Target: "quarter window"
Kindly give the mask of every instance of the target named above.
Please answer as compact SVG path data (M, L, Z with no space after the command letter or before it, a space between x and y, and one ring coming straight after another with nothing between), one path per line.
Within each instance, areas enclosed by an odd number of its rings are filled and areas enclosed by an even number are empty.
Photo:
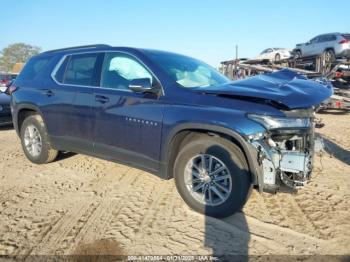
M49 57L45 57L33 58L27 62L24 68L18 78L18 80L33 80L38 76L40 72L42 72L48 64L52 57L51 56Z
M129 90L129 85L131 81L135 79L148 78L153 82L153 78L151 74L144 66L134 59L129 56L121 54L115 53L106 53L105 58L103 65L101 79L101 86L104 87L117 89L122 90Z

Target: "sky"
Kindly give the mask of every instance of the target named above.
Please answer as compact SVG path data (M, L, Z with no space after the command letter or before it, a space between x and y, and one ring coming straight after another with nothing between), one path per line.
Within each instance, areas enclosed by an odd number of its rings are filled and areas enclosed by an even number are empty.
M116 46L126 46L157 49L171 51L184 54L198 58L214 66L218 66L221 61L235 58L235 46L238 45L238 57L253 57L268 47L281 47L292 48L298 43L306 42L318 34L330 32L350 32L350 0L329 1L325 0L278 0L266 0L262 1L254 0L177 0L173 1L159 0L18 0L0 0L0 22L1 28L0 49L17 42L40 46L43 51L53 49L80 45L101 43Z

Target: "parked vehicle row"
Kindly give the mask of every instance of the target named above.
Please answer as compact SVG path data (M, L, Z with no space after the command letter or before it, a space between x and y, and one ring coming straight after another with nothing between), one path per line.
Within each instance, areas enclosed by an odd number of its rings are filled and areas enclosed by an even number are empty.
M293 57L295 59L307 58L319 56L324 54L326 62L332 62L338 58L350 58L350 33L328 33L326 34L319 35L313 38L309 41L305 43L297 44L295 48L292 50L284 48L268 48L266 49L256 57L251 60L253 60L274 62Z
M45 52L30 59L16 80L6 91L12 95L11 103L14 127L21 140L23 151L29 160L38 164L53 162L61 150L86 154L131 165L158 175L165 179L174 178L178 191L188 205L197 211L215 217L227 216L241 209L246 201L252 186L260 190L277 191L282 184L294 189L303 186L309 180L312 170L314 139L313 125L315 108L332 94L332 87L325 82L310 81L303 76L287 70L233 82L206 64L196 59L181 55L162 51L94 45L56 50Z

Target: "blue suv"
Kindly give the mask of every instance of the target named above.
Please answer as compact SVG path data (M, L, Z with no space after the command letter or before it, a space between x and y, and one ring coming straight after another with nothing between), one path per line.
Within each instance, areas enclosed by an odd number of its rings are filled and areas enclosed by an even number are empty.
M30 161L39 164L53 162L61 150L85 154L130 165L158 175L165 179L175 178L176 187L186 203L196 211L215 217L225 217L241 209L245 203L252 187L275 193L283 184L294 189L303 186L309 178L312 170L314 137L313 126L315 108L332 94L332 88L327 82L307 80L304 76L285 70L233 82L203 62L186 56L162 51L100 45L94 45L55 50L42 53L29 60L15 82L7 92L12 94L11 105L14 126L21 140L24 153Z

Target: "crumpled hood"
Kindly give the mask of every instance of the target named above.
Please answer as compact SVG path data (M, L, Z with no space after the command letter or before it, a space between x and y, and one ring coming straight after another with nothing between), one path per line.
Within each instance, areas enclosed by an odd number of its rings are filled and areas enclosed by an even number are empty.
M327 82L308 80L306 77L288 69L284 69L270 74L259 75L242 80L233 81L231 83L211 88L207 90L203 88L199 88L196 90L208 94L223 95L234 98L252 100L256 99L274 102L269 104L274 104L291 109L308 108L319 105L323 101L330 97L333 93L333 89L331 84Z

